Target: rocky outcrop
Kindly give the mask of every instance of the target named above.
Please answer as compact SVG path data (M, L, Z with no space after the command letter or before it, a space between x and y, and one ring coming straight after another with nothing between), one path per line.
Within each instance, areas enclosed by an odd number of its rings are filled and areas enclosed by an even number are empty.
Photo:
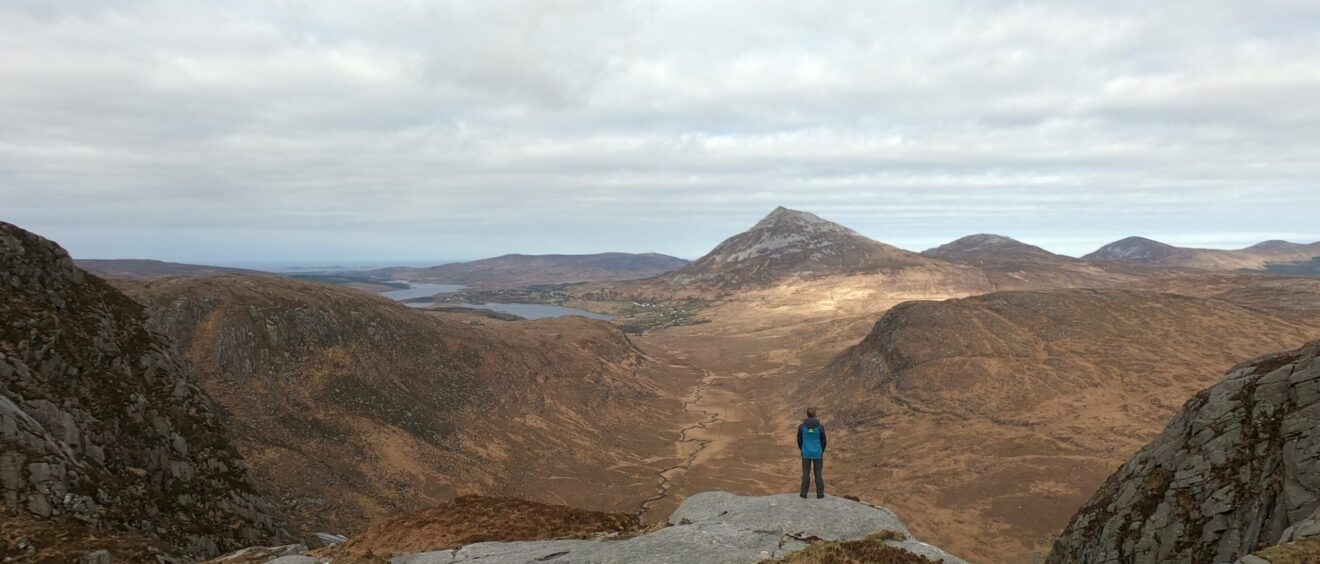
M1319 340L1294 351L1263 357L1235 367L1217 384L1188 401L1166 430L1112 475L1076 515L1055 544L1049 563L1103 563L1226 562L1284 543L1320 538L1320 344ZM1264 553L1242 560L1257 564L1270 561Z
M160 539L186 555L203 556L284 536L281 523L268 501L253 492L246 465L227 441L211 401L190 379L188 367L175 353L169 339L147 329L143 308L98 278L78 269L65 251L56 244L7 223L0 223L0 491L5 509L46 518L73 517L98 528L122 531Z
M475 543L457 549L396 556L389 561L396 564L448 564L458 562L478 561L484 564L505 564L550 561L560 564L577 563L686 562L721 563L751 563L786 556L821 541L856 540L883 537L886 545L935 562L962 564L962 560L936 547L914 540L903 522L887 509L837 497L803 499L794 494L762 496L739 496L724 492L707 492L690 497L670 516L667 527L622 540L555 540ZM333 561L327 558L290 556L273 561L282 564L306 564Z

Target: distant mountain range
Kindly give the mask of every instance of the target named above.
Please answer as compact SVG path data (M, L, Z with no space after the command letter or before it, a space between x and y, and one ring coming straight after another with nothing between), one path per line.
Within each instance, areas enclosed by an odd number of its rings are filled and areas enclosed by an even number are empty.
M1106 286L1151 275L1149 268L1187 268L1218 271L1265 271L1283 274L1320 275L1320 243L1302 244L1272 239L1237 251L1178 247L1141 237L1129 237L1106 245L1078 260L996 234L973 234L917 254L868 238L853 230L807 212L778 207L747 231L731 236L695 262L657 253L621 253L525 255L515 254L428 267L394 267L351 272L343 279L305 274L301 277L324 282L362 282L368 279L460 284L485 289L519 288L535 284L611 282L660 278L654 282L707 293L769 286L788 279L817 278L827 276L941 270L937 277L963 279L965 284L999 290L1033 288ZM78 266L102 277L143 280L167 276L202 277L227 274L278 275L255 270L139 259L78 259ZM980 272L956 269L952 265L972 267Z
M485 288L521 287L531 284L544 284L626 280L647 278L672 271L688 265L689 261L671 256L655 253L634 254L630 253L607 252L598 254L568 255L559 254L539 255L510 254L492 258L423 268L400 267L367 271L366 274L384 278L426 282L460 284Z
M1266 241L1243 249L1229 250L1178 247L1142 237L1129 237L1106 245L1082 258L1093 261L1117 261L1153 266L1191 268L1222 271L1233 270L1286 270L1293 266L1313 263L1320 255L1320 243L1302 244L1276 240ZM1320 267L1315 272L1320 273Z
M1000 235L980 234L965 237L920 253L925 256L978 268L987 276L996 290L1080 287L1108 287L1138 279L1148 273L1127 265L1113 265L1097 264L1062 255Z

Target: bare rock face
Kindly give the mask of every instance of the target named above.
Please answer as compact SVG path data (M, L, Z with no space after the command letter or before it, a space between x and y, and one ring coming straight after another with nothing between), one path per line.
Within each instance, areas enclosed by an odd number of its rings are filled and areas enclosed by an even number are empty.
M650 562L754 563L787 556L820 541L859 540L878 533L884 535L888 546L933 563L962 564L963 560L931 545L915 540L901 520L887 509L837 497L803 499L794 494L759 496L740 496L724 492L705 492L690 497L670 516L668 527L623 540L556 540L474 543L458 549L397 556L390 561L396 564L445 564L474 561L490 564L508 564L546 561L587 564ZM322 561L306 557L290 557L279 561L283 564L309 564Z
M1056 542L1048 563L1228 562L1243 557L1245 562L1269 562L1270 547L1293 542L1283 553L1320 539L1320 344L1319 340L1294 351L1264 357L1235 367L1221 382L1190 399L1164 432L1117 471L1077 514Z
M187 365L177 357L168 338L147 329L143 308L98 278L78 269L65 251L56 244L7 223L0 223L0 495L6 511L26 511L39 517L71 516L97 527L159 538L188 556L203 556L284 536L283 526L268 502L253 492L246 464L228 443L210 399L190 380Z

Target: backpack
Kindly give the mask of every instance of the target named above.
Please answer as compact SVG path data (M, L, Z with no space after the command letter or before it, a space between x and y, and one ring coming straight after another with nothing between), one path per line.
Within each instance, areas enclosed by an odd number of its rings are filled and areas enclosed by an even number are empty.
M801 429L802 439L802 447L801 449L802 457L808 459L818 459L822 458L823 450L821 439L821 426L808 426L804 424Z

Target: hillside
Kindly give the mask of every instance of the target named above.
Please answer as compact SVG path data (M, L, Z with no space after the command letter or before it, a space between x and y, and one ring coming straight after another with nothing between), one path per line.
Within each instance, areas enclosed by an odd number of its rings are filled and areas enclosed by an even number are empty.
M643 279L673 271L688 265L688 261L674 257L655 253L634 254L626 253L601 253L582 255L532 255L512 254L486 259L421 268L393 268L370 271L366 274L390 279L467 285L483 289L517 288L533 284L546 284Z
M1320 341L1296 350L1262 357L1233 368L1222 380L1189 400L1163 431L1108 479L1076 514L1056 543L1048 563L1130 562L1136 564L1172 562L1227 562L1256 552L1252 564L1320 561Z
M668 296L719 297L742 291L764 289L784 284L838 276L869 275L907 279L896 283L923 286L985 286L984 277L974 269L923 256L870 239L848 228L810 213L778 207L748 230L728 238L703 257L676 272L630 286L622 286L624 294Z
M1178 247L1141 237L1130 237L1105 245L1082 258L1086 260L1101 262L1125 262L1153 266L1188 268L1223 271L1242 270L1254 270L1261 271L1309 264L1320 255L1320 243L1301 244L1284 241L1267 241L1243 249L1229 250Z
M976 559L999 561L1045 551L1048 542L1111 470L1158 432L1179 404L1213 381L1213 375L1246 358L1320 337L1320 319L1288 316L1220 301L1153 293L1110 290L1054 290L1031 292L1006 292L940 302L907 302L888 311L863 341L837 356L817 375L807 379L796 403L819 405L837 430L841 448L832 463L839 490L887 501L940 544Z
M273 278L226 276L200 279L164 278L139 286L135 292L165 332L174 335L208 392L232 414L231 434L253 465L256 475L290 507L305 529L347 532L372 518L442 502L459 494L479 493L564 502L595 509L630 511L655 488L657 471L667 465L681 410L672 390L697 376L640 353L622 332L606 323L572 317L523 322L500 322L453 314L428 314L352 289ZM637 425L640 421L672 421L672 425Z
M29 530L34 543L49 535L55 545L142 551L155 544L140 537L158 538L169 552L197 557L287 537L281 517L269 501L255 492L246 465L224 434L219 410L194 382L187 365L173 352L173 344L164 336L147 329L143 308L98 278L79 269L59 245L6 223L0 223L0 270L5 287L0 293L0 483L6 512L22 513L37 520L6 514L6 528ZM105 546L85 538L91 528L127 534L104 535ZM60 559L54 554L24 554L29 560Z
M261 271L237 268L167 262L155 260L133 259L78 259L74 261L77 266L91 273L104 278L148 279L166 276L197 277L216 276L226 274L259 275L273 276L273 274Z
M1049 252L1044 249L1002 236L990 234L979 234L961 238L941 246L923 251L921 255L981 269L989 279L995 290L1091 287L1110 287L1142 278L1150 274L1118 265L1101 265Z

